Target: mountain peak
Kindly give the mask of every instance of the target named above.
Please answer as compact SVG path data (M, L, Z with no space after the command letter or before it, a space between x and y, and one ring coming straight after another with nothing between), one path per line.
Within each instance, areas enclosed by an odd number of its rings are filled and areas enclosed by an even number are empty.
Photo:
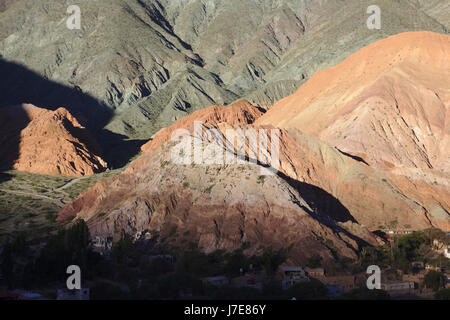
M106 170L106 163L100 156L100 150L95 140L79 122L63 106L54 111L42 108L29 104L22 104L0 109L2 122L1 131L2 142L1 147L2 154L8 155L10 159L6 159L2 165L14 169L33 173L70 176L83 176Z
M450 136L448 130L450 93L448 82L450 75L450 36L428 32L410 32L392 36L374 43L353 54L336 66L324 70L317 73L293 94L279 101L263 116L257 120L257 124L268 124L285 128L294 127L335 145L338 149L363 158L369 164L385 168L394 167L434 168L449 172L449 147Z

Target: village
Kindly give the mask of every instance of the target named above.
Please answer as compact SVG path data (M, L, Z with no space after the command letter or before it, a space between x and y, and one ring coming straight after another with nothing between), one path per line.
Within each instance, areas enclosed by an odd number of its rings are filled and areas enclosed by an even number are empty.
M211 296L216 298L239 297L243 299L330 299L360 298L370 299L371 293L367 286L368 275L367 266L380 264L381 274L381 286L377 298L384 297L395 300L412 299L434 299L437 291L450 290L450 265L449 244L450 234L437 230L419 232L398 232L386 233L386 243L384 247L363 249L361 257L352 270L337 270L321 264L321 257L315 255L307 265L294 265L286 259L288 250L280 250L266 249L261 256L247 257L243 254L244 247L232 253L217 252L207 255L193 249L170 252L161 252L155 247L148 251L150 237L143 235L144 242L133 242L134 239L125 239L114 245L110 240L96 237L90 241L88 247L97 257L93 269L109 269L110 273L100 272L84 279L80 290L70 290L65 287L65 282L52 280L51 285L43 291L38 289L42 284L33 286L36 290L25 289L24 284L11 288L11 284L5 276L5 255L2 251L2 273L0 273L0 299L15 299L38 300L45 299L68 300L86 300L103 298L174 299L188 299ZM420 238L420 245L416 244L414 254L407 252L409 256L417 258L411 261L402 257L402 246L408 247ZM46 251L45 244L40 244L29 249L36 255ZM59 280L67 277L61 274ZM426 252L424 257L421 252ZM25 260L23 256L19 260Z
M283 289L285 290L298 284L310 281L316 279L325 285L328 290L328 297L333 298L337 297L354 289L365 288L368 276L365 272L354 275L327 275L324 268L312 268L296 266L284 266L280 268L277 278L280 282ZM440 272L444 275L444 288L450 288L450 272L444 268L440 268L429 265L424 265L420 263L413 264L421 270L414 274L401 274L401 278L396 280L386 277L382 278L381 289L389 293L389 296L394 299L410 298L414 296L418 298L432 298L434 292L432 288L427 288L422 285L424 281L425 276L429 270L434 270ZM264 277L259 273L247 272L241 276L230 279L225 276L219 276L203 278L204 282L218 287L230 285L236 287L251 287L262 291L264 284Z

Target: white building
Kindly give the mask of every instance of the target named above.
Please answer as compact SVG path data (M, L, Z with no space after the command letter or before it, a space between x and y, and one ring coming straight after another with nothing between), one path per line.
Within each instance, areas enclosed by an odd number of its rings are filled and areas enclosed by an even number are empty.
M403 281L405 282L388 283L382 284L382 288L387 291L392 291L407 290L414 289L415 287L415 282L411 281Z
M450 252L448 248L447 247L444 251L444 256L449 259L450 259Z

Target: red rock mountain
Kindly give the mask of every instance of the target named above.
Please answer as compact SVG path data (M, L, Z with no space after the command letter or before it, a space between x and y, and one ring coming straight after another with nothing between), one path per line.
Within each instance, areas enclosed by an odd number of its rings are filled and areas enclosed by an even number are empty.
M256 123L267 124L282 128L297 128L308 134L329 142L340 150L361 158L368 164L382 168L405 167L428 169L436 169L442 172L450 172L450 36L428 32L409 32L396 35L374 43L353 54L340 64L317 73L292 95L279 101L262 117Z
M361 245L375 244L380 240L371 232L377 230L413 230L435 227L450 231L450 178L448 170L449 92L449 36L427 33L406 33L375 43L353 55L337 66L318 73L292 96L282 100L263 115L246 103L227 107L214 106L197 112L158 132L144 149L144 153L129 166L121 175L102 180L60 211L58 220L62 221L69 217L84 218L87 222L93 235L117 238L125 232L137 238L145 233L159 232L165 240L181 244L196 240L204 251L237 248L244 241L249 241L252 250L268 244L278 247L293 245L291 260L301 263L313 253L318 253L326 260L338 253L352 258ZM176 142L169 140L173 130L180 128L192 131L194 121L202 121L205 129L213 127L223 133L229 128L279 129L279 173L272 176L261 176L259 164L202 164L178 165L171 161L170 151ZM203 137L205 145L219 142L224 151L239 154L242 150L233 149L225 134ZM174 226L178 234L187 236L170 239ZM249 144L244 149L247 154L251 148Z
M12 169L34 173L55 175L74 176L90 175L105 170L107 166L106 162L100 157L99 147L93 138L65 108L59 108L54 111L41 108L28 104L13 106L0 109L0 148L2 156L2 166Z
M314 254L321 254L325 261L332 261L334 249L353 259L362 244L377 244L377 238L366 229L358 225L338 201L325 192L307 184L300 190L285 176L261 176L260 165L246 163L242 164L178 165L171 160L171 151L174 144L171 140L144 153L137 159L120 175L102 180L80 195L78 199L61 210L58 216L58 221L65 221L69 217L83 218L87 222L92 236L117 239L124 233L130 235L135 239L145 235L160 235L160 239L181 246L191 242L198 243L201 249L208 252L218 249L231 250L240 247L244 240L251 244L248 253L256 253L262 247L284 248L292 244L291 260L304 263ZM311 193L316 193L326 205L318 207L311 201ZM205 149L217 142L204 139ZM333 208L334 212L327 211L326 206ZM328 214L336 214L336 220ZM223 122L224 128L231 128ZM175 228L177 236L172 235Z
M155 134L152 139L141 147L141 151L146 151L151 150L170 140L173 131L180 129L193 130L194 122L197 121L209 127L216 127L220 123L227 123L231 125L246 124L251 124L263 114L263 110L258 107L245 100L239 100L228 106L218 106L214 105L204 109L199 110L189 115L182 118L178 121L170 126L162 129Z

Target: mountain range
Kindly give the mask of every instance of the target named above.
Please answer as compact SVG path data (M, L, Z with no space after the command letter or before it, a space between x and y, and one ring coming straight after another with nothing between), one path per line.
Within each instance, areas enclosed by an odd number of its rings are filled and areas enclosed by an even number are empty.
M67 95L44 82L30 84L30 76L22 70L11 71L5 66L2 71L10 73L10 78L0 83L2 89L10 94L1 98L0 105L31 103L44 108L65 107L78 118L87 119L84 125L95 132L106 154L118 150L114 147L120 139L147 139L157 131L193 111L215 104L224 105L243 97L253 103L268 107L278 100L292 93L316 72L336 64L352 53L375 41L404 31L425 30L441 33L448 32L447 5L441 1L400 0L393 3L387 0L377 2L382 11L383 24L381 30L369 30L366 26L368 1L265 0L261 1L183 0L112 0L105 2L82 0L78 2L82 18L81 30L69 30L66 25L66 1L41 0L37 1L14 0L4 2L0 14L0 58L7 62L24 66L41 77L73 89L70 99L64 99Z
M58 222L86 220L92 235L115 241L128 234L134 239L158 235L161 240L179 246L195 243L204 251L233 250L248 242L247 254L257 253L262 246L291 247L290 260L301 264L318 253L327 264L341 256L356 259L362 247L385 242L379 231L424 229L434 227L450 231L450 67L449 4L444 1L423 1L419 0L377 1L382 13L382 29L373 31L365 26L371 1L253 0L140 0L78 1L82 19L80 31L66 28L66 1L0 0L0 69L5 76L0 81L0 105L2 168L49 175L82 176L124 166L124 172L101 180L86 189L72 202L60 207ZM262 161L211 163L211 155L193 150L204 162L181 165L173 162L174 136L179 130L208 150L249 160L262 149L249 141L261 130L269 132L268 143L279 139L277 154L279 165L275 174L265 175ZM227 137L227 129L248 137L242 149ZM262 151L264 159L275 157L275 149ZM196 122L207 135L195 136Z
M320 252L325 259L331 259L334 252L353 258L361 246L383 241L372 232L385 228L420 229L434 227L449 230L450 193L447 149L448 133L448 80L450 36L424 32L413 32L396 35L367 46L337 65L317 73L293 94L279 101L264 114L258 106L245 101L227 106L213 106L193 113L157 133L142 147L144 154L134 161L121 175L103 180L86 191L73 203L63 208L59 214L60 222L70 217L82 218L87 221L94 235L119 239L124 232L138 238L147 233L159 232L164 239L174 229L190 236L173 240L195 242L206 251L237 248L244 240L252 244L249 253L265 243L283 247L293 245L292 257L298 263L303 263L314 253ZM280 169L275 176L263 176L258 170L260 164L227 162L208 164L210 144L222 146L219 152L239 154L250 159L252 146L249 139L244 149L239 150L225 132L229 129L280 129L279 153ZM207 130L216 129L214 136L202 135L203 151L203 162L183 165L174 163L172 150L175 146L174 133L180 129L188 130L195 140L194 125L197 120ZM310 249L305 252L305 242Z

